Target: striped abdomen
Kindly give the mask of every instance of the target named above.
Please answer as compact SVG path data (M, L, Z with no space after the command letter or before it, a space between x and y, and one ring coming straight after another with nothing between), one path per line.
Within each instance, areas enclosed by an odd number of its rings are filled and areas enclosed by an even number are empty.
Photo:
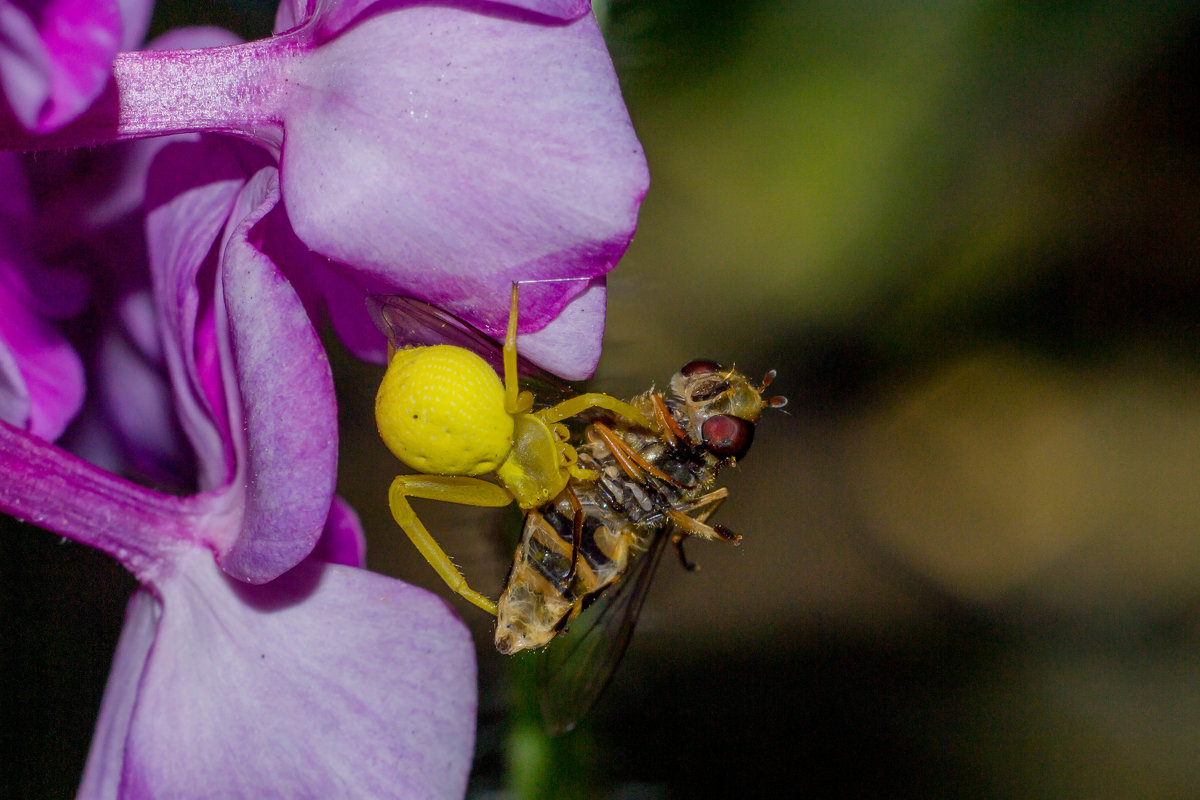
M565 492L552 503L527 514L522 537L506 587L499 601L496 641L497 648L504 653L545 645L598 594L622 576L637 553L640 542L632 525L610 509L593 502L593 486L574 488L581 502L583 511L579 551L572 576L573 531L575 512Z

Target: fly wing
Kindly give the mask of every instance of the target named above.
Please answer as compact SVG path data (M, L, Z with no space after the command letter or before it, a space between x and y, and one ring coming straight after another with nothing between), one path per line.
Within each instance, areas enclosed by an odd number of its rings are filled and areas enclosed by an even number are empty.
M469 350L484 358L499 374L503 374L502 344L464 320L423 301L400 295L372 295L367 298L368 311L376 325L387 337L393 349L436 344L449 344ZM545 400L547 394L551 397L565 396L571 393L571 387L566 381L542 369L518 355L518 375L538 385L534 393L541 400Z
M648 549L632 567L623 580L606 593L545 651L539 664L540 702L544 723L549 733L555 735L571 730L592 707L609 683L626 650L670 533L669 525L657 532Z

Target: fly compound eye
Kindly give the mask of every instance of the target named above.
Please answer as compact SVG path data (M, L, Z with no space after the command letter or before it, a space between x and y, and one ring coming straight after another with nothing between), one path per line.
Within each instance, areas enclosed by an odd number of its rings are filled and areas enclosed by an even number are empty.
M739 417L721 414L710 417L702 425L701 434L705 448L714 455L723 458L743 458L753 442L755 427L753 423Z
M721 367L717 362L710 360L702 359L698 359L689 362L681 368L680 373L687 377L693 377L699 375L711 373L719 371Z

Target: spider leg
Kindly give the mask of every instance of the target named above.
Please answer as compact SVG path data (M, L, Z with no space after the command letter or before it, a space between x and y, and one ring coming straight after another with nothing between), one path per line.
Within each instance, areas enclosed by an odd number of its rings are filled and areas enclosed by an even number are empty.
M643 413L628 403L606 394L593 392L581 394L534 413L549 425L578 415L592 408L601 408L612 412L649 431L657 430Z
M502 350L504 373L503 377L505 390L505 410L510 414L529 411L533 404L533 395L529 392L520 392L518 382L517 351L518 293L518 283L514 282L512 288L510 312L506 334Z
M501 486L471 477L414 474L395 477L389 490L389 505L394 518L422 555L451 589L483 610L493 615L497 613L496 603L470 587L465 578L419 519L408 500L413 497L480 507L502 507L512 502L513 496Z

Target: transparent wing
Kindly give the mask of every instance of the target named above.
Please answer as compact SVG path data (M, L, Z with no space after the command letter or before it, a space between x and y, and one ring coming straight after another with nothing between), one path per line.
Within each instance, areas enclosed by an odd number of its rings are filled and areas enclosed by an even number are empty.
M609 589L591 608L572 623L570 632L561 634L543 653L539 663L540 705L546 729L553 735L569 731L591 708L606 688L629 644L634 628L671 531L670 525L658 532L647 550L619 583Z
M417 299L399 295L372 295L367 298L368 311L376 325L386 336L394 349L435 344L449 344L472 351L484 358L499 374L503 374L502 344L469 323L437 307ZM533 393L542 401L552 398L560 398L573 394L570 384L518 355L518 373L521 378L537 385Z

